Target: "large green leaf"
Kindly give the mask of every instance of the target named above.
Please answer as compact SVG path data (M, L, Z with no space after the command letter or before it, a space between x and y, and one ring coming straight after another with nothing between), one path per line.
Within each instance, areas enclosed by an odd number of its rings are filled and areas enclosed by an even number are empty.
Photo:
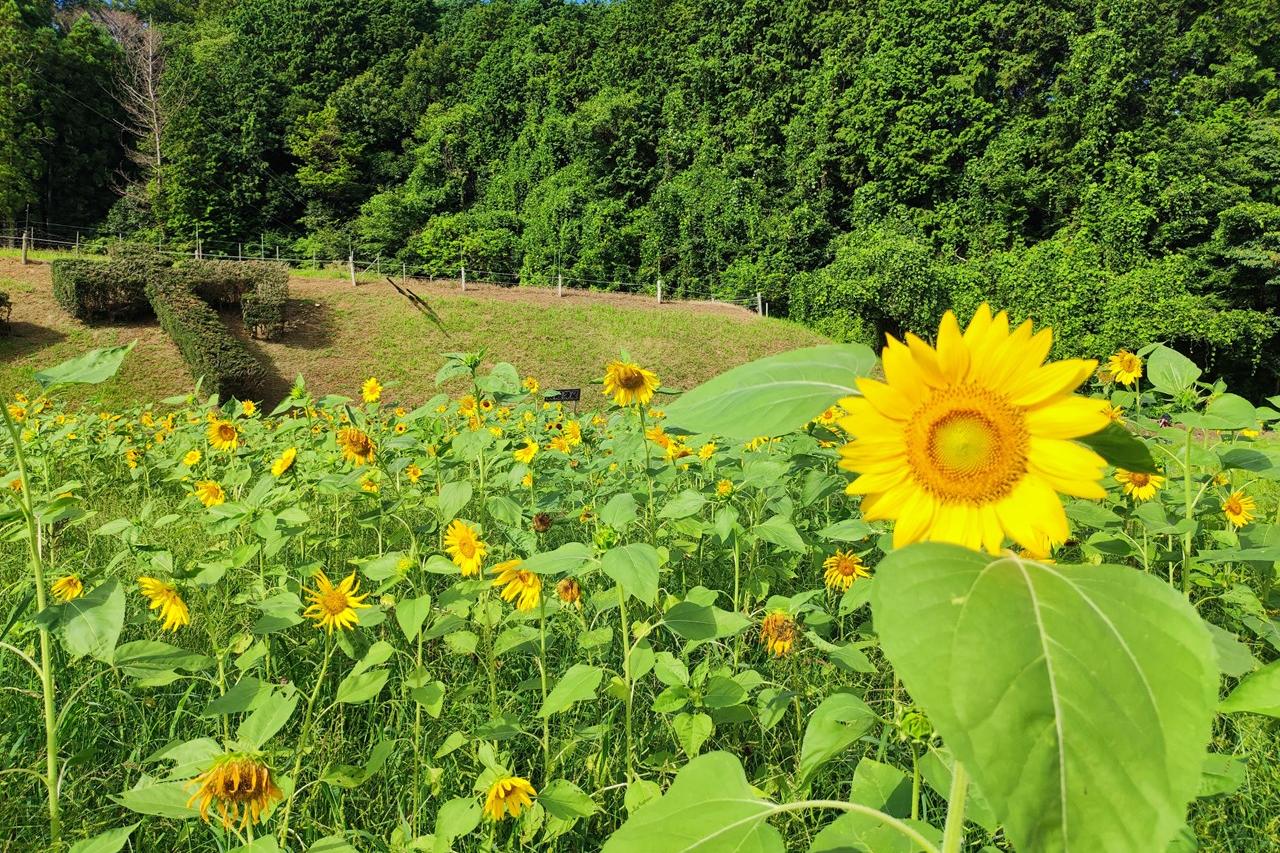
M1249 712L1280 718L1280 660L1269 664L1241 681L1236 687L1221 703L1220 710L1225 713Z
M1107 851L1163 850L1184 821L1186 804L1196 795L1216 698L1217 675L1212 640L1199 617L1182 596L1154 577L1125 567L1044 565L1011 557L995 559L949 545L921 544L891 553L879 566L872 611L883 650L917 702L991 804L1018 850Z
M544 552L532 555L521 564L521 569L539 574L557 574L575 571L592 556L592 549L587 544L576 542L569 542L549 552Z
M70 853L116 853L123 848L132 833L141 823L136 822L127 826L111 829L91 838L76 842L70 849Z
M808 723L802 742L798 773L802 782L806 781L827 762L846 749L867 732L876 718L874 712L858 697L849 693L836 693L826 698L815 710Z
M91 350L83 355L63 362L53 367L35 373L35 378L43 388L64 384L98 384L114 376L126 356L138 342L134 341L126 345Z
M548 694L539 712L541 718L566 710L578 702L594 698L604 672L598 667L585 664L574 664L561 678L555 686Z
M1147 358L1146 370L1148 379L1156 388L1169 394L1175 395L1190 388L1201 374L1201 369L1184 355L1164 345L1157 345Z
M1079 438L1078 441L1093 450L1105 459L1111 465L1131 471L1146 473L1157 473L1159 469L1147 445L1118 424L1112 423L1099 432Z
M637 543L609 549L602 557L602 570L628 594L647 604L653 604L658 595L660 557L656 549L647 543Z
M184 819L198 816L198 811L185 805L190 799L192 791L189 781L178 781L158 783L148 781L111 798L123 806L137 813L172 818Z
M122 629L125 611L125 600L124 593L118 581L112 579L96 588L88 594L65 604L60 623L61 637L66 648L73 658L89 655L107 663L112 662L115 646Z
M848 344L804 348L760 359L733 369L687 392L666 408L668 423L694 433L715 433L729 438L746 439L762 435L782 435L799 429L842 397L859 394L854 384L857 377L867 375L877 361L874 354L866 345Z
M784 849L781 835L764 820L773 807L772 803L760 797L748 782L739 760L727 752L712 752L696 758L679 771L671 787L663 796L640 807L604 845L604 853L713 853L720 850L741 853L775 853Z

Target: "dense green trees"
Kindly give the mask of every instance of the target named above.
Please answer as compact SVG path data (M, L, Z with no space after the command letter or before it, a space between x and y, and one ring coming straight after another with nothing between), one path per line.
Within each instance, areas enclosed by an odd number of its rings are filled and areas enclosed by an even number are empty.
M302 256L380 255L438 274L466 265L532 281L566 278L627 281L736 298L763 291L772 304L838 337L856 339L934 324L940 311L986 298L1061 326L1060 353L1090 352L1162 339L1218 362L1217 372L1259 373L1270 384L1280 369L1275 323L1280 302L1280 22L1269 0L1075 0L941 3L934 0L617 0L610 2L419 0L249 0L202 4L170 0L142 9L165 33L168 125L163 173L144 211L118 209L112 221L173 239L263 239ZM119 139L84 128L53 131L80 159L32 138L76 113L56 104L19 60L13 27L0 28L0 75L33 93L0 104L0 173L29 176L0 182L0 216L42 207L40 179L85 186L75 222L90 221L105 203L91 192L119 152ZM42 23L28 15L16 39L41 40L79 58L84 77L62 76L61 89L90 86L111 55L71 13ZM15 0L0 0L0 18L14 16Z

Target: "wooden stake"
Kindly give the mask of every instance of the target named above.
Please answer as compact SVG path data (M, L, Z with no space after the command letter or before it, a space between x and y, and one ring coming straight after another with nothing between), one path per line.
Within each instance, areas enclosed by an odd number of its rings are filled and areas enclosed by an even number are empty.
M357 286L356 275L354 263L353 253L349 253L349 272L351 285L355 287Z

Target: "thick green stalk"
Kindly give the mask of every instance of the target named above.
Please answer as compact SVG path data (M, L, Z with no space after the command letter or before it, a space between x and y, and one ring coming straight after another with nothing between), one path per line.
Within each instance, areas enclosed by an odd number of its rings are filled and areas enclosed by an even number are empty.
M633 761L632 702L633 692L630 661L631 653L631 646L626 607L626 593L619 584L619 603L623 650L623 671L626 690L625 711L626 765L626 774L628 782L632 781Z
M1194 505L1191 458L1192 444L1192 429L1187 426L1184 454L1184 499L1185 519L1190 522L1194 516ZM1183 554L1182 591L1184 595L1188 592L1191 570L1191 563L1193 531L1189 529L1183 534Z
M953 776L948 797L948 809L944 829L942 853L958 853L962 850L964 838L965 809L968 784L968 776L962 764L956 760L953 769Z
M281 812L281 823L279 833L279 843L284 847L287 843L287 834L292 807L299 788L299 775L313 717L314 704L324 680L334 647L331 637L326 634L326 650L322 665L308 700L297 746L295 760L291 774L291 787L289 795Z

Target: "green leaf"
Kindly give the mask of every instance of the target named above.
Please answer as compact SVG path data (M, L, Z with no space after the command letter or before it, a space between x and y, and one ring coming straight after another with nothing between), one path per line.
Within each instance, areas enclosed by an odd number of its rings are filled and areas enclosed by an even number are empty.
M540 574L557 574L573 572L593 556L592 549L588 545L578 542L569 542L552 551L535 554L522 562L520 569Z
M114 376L118 370L125 356L133 349L137 342L133 341L126 345L91 350L83 355L63 362L56 366L35 373L35 379L45 390L55 385L68 384L98 384Z
M889 554L878 566L873 613L882 648L917 703L988 800L1017 850L1163 850L1182 824L1198 784L1216 698L1217 674L1211 637L1193 608L1164 582L1128 567L1046 565L1009 557L996 560L952 545L918 544Z
M121 632L125 613L125 596L119 582L113 579L92 590L89 594L62 605L60 631L64 646L73 658L89 655L106 663L112 663L116 643Z
M438 720L443 708L444 699L446 692L444 683L438 680L410 690L410 695L415 701L422 705L429 715Z
M212 666L214 660L204 655L187 651L164 642L149 640L140 640L120 645L115 649L114 658L115 665L132 675L142 677L153 674L158 671L183 669L192 673Z
M702 605L689 601L683 601L672 606L666 613L662 622L679 636L686 640L699 641L734 636L752 624L747 617L708 605Z
M566 710L578 702L594 698L603 676L603 670L598 667L584 664L575 664L563 675L547 696L539 712L539 717L546 717Z
M1247 774L1247 765L1243 760L1235 756L1216 754L1208 754L1203 768L1197 796L1201 798L1232 794L1244 784Z
M297 706L299 699L297 691L286 694L274 692L267 698L262 700L252 713L241 722L237 730L237 739L252 749L259 749L277 732L287 723Z
M590 816L598 811L598 807L592 799L576 785L568 780L556 779L546 785L538 792L537 801L552 815L563 820L568 820Z
M908 816L911 810L911 781L903 771L896 767L876 761L868 757L863 757L855 769L850 794L850 800L900 818Z
M412 641L417 637L425 620L430 615L431 595L428 593L418 597L405 599L396 603L395 608L396 619L407 640Z
M481 807L474 798L456 798L443 804L437 812L435 826L433 850L437 849L448 850L453 840L471 832L479 825L481 818Z
M323 782L337 787L348 788L356 788L380 771L394 750L395 741L385 740L380 742L371 750L369 760L362 766L338 765L326 770L319 779Z
M622 530L628 525L636 520L638 509L636 499L629 493L620 493L611 498L599 512L599 519L609 527L615 530Z
M137 813L170 818L185 819L198 816L199 812L195 809L186 807L191 795L189 781L174 781L161 783L148 782L111 798L122 806Z
M385 669L376 669L362 672L353 671L339 683L334 701L347 704L359 704L375 698L381 691L389 675L389 671Z
M70 849L69 853L116 853L124 847L133 831L141 824L134 823L128 826L111 829L96 836L76 842Z
M1253 713L1280 718L1280 661L1275 661L1263 667L1241 681L1229 695L1219 704L1219 710L1224 713Z
M780 834L764 820L773 808L773 803L760 797L748 782L738 759L727 752L712 752L694 759L677 773L674 783L664 795L639 807L605 844L603 853L714 853L721 850L737 853L781 853L785 848Z
M1147 377L1154 387L1170 395L1176 395L1190 388L1201 375L1201 369L1185 356L1164 345L1157 345L1148 357L1146 367Z
M926 849L887 824L871 815L850 812L842 815L825 827L815 838L808 853L905 853L915 853ZM941 847L942 833L925 821L905 819L900 822L915 830L936 847Z
M714 731L714 725L711 717L703 713L680 713L671 721L678 741L686 754L691 758L695 758L699 753L702 746Z
M1080 443L1092 449L1111 465L1132 471L1146 473L1158 473L1159 470L1148 446L1117 423L1111 423L1099 432L1075 439Z
M807 782L818 769L850 746L868 731L876 716L861 699L851 693L836 693L823 700L813 713L806 727L802 741L798 772L801 783Z
M1212 399L1206 407L1199 424L1204 428L1223 430L1234 430L1252 428L1259 422L1255 407L1245 399L1237 395L1228 393Z
M753 527L752 532L761 539L796 553L803 553L807 552L807 546L791 522L780 516L774 516Z
M247 711L256 707L259 699L270 695L271 689L269 684L253 676L245 676L223 695L209 702L201 713L202 717L209 717Z
M689 517L697 513L707 502L707 498L702 494L693 490L684 490L665 504L659 512L659 518L680 519Z
M711 433L744 440L763 435L782 435L799 429L843 396L857 396L856 377L868 375L877 359L866 345L848 344L805 348L763 358L735 368L687 392L666 408L668 422L692 433Z
M827 526L818 532L819 537L833 541L855 542L863 540L874 532L870 526L860 519L846 519Z
M602 557L602 570L622 588L624 592L644 603L652 605L656 600L658 594L660 557L656 549L647 543L637 543L609 549Z
M456 517L458 513L471 499L473 491L470 483L466 481L453 481L442 485L439 496L439 506L442 524L446 525Z

